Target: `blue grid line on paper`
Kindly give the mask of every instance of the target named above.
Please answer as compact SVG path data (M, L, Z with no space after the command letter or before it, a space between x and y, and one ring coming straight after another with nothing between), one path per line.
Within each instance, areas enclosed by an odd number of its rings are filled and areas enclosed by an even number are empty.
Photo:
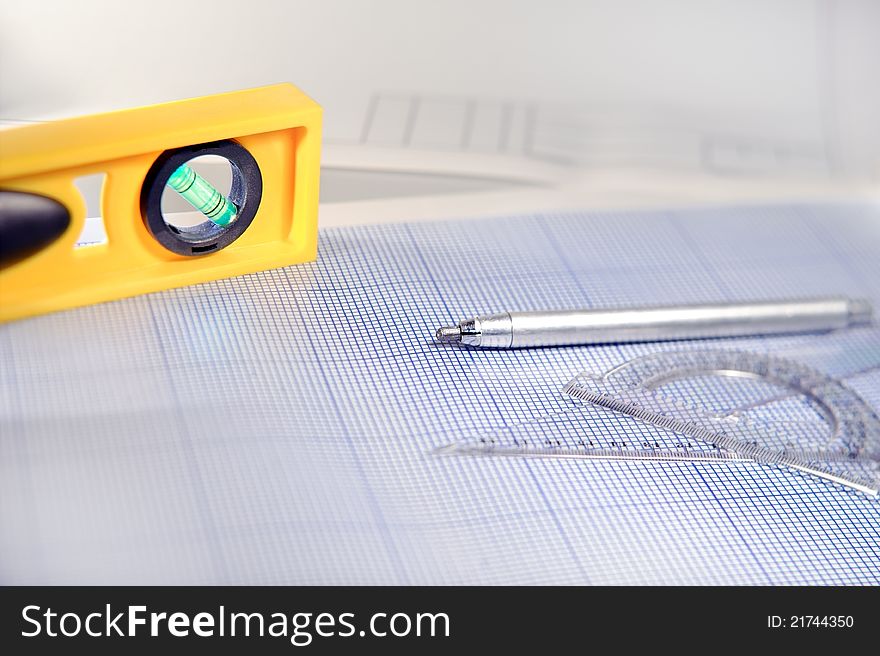
M880 208L857 204L693 209L659 212L563 212L495 219L323 230L318 261L0 326L0 359L0 581L7 583L453 583L880 584L880 502L791 470L748 463L645 463L438 457L431 450L445 443L496 434L574 443L674 444L680 437L601 410L573 414L561 386L581 371L603 372L633 357L668 348L701 348L703 342L491 352L438 347L431 339L436 327L478 313L502 310L734 300L837 293L867 297L880 307ZM713 341L712 346L772 352L844 378L873 404L880 400L880 330L872 327L819 335ZM699 380L675 389L715 408L737 398L753 401L763 390L748 386L732 391L713 380ZM816 413L794 398L755 407L759 417L809 421Z

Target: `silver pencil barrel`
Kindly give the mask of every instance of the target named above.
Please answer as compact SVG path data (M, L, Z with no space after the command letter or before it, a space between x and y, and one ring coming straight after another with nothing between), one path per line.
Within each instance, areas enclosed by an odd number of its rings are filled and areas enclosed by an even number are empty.
M438 331L438 340L488 348L513 348L674 340L815 332L823 332L871 322L873 309L867 301L835 297L821 299L620 309L556 311L548 312L508 312L485 316L461 322L458 327L447 327Z

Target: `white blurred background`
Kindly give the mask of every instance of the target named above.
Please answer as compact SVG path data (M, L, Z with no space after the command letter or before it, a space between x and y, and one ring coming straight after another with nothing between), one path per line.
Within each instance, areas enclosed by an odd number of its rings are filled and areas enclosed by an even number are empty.
M0 16L0 119L11 124L140 105L286 81L301 87L325 107L325 168L322 181L322 222L514 211L549 205L602 205L713 202L744 198L874 195L880 186L880 3L873 0L634 0L548 1L452 0L436 3L399 0L204 1L154 0L148 2L3 0Z

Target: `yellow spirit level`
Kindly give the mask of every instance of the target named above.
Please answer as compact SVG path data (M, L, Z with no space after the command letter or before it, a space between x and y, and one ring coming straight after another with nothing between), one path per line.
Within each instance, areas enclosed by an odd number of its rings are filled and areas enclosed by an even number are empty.
M40 251L0 269L0 320L8 320L312 260L316 257L321 124L321 107L291 84L277 85L0 131L0 190L48 197L67 209L71 220L60 236ZM164 186L186 184L172 178L188 160L205 155L221 155L231 163L232 185L228 200L238 213L226 226L210 221L185 229L166 222L161 201ZM77 178L98 173L107 174L101 193L101 210L107 237L105 243L80 247L76 243L86 220L86 204L74 183Z

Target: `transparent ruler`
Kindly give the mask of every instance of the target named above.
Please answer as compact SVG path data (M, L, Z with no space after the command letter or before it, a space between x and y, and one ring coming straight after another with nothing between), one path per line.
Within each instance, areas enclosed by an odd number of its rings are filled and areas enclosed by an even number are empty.
M698 461L713 462L747 461L788 467L875 496L880 488L880 418L856 392L834 378L796 362L774 356L726 350L699 350L659 353L631 360L602 375L580 374L563 389L573 399L643 422L685 438L671 445L636 438L604 444L580 437L573 442L534 438L541 433L541 421L505 431L513 436L510 444L504 444L490 437L475 443L457 443L441 449L442 453L612 460ZM713 413L681 392L683 381L691 381L691 390L707 389L707 377L711 377L714 388L724 387L724 380L743 379L766 382L783 392L775 400L796 395L821 421L805 421L800 417L777 419L755 418L743 408ZM578 409L544 421L577 428ZM590 419L581 413L581 424Z

